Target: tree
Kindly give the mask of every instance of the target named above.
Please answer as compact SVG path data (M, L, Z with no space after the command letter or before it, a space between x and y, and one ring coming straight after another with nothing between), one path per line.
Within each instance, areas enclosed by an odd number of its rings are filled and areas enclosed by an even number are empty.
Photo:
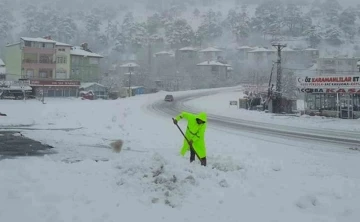
M269 34L273 36L278 35L279 35L283 24L282 25L282 20L284 13L284 9L283 5L280 0L271 0L269 1L265 1L259 5L256 9L255 13L255 17L253 23L255 29L264 33L264 35Z
M339 17L339 26L350 39L352 39L356 34L356 28L355 21L357 17L357 13L356 9L352 8L349 7L342 12Z
M342 31L337 27L335 26L330 26L330 25L326 27L324 33L324 40L325 40L329 43L333 45L339 45L343 43L342 37L343 35Z
M86 16L86 30L88 33L97 34L99 33L100 29L101 21L99 17L93 14L90 14Z
M248 38L251 30L250 29L250 19L245 11L239 13L232 9L228 11L228 15L225 21L225 26L229 28L231 32L235 37L238 43L239 42L243 40L243 39Z
M172 48L177 48L187 46L189 46L192 42L194 38L194 33L191 27L187 22L187 21L182 19L178 19L173 22L173 24L167 26L165 31L166 41L170 44Z
M342 8L338 1L336 0L327 0L323 3L322 8L323 8L326 19L329 23L336 23L338 20L339 12Z
M284 19L284 26L285 24L288 28L291 35L295 36L300 33L297 30L297 28L300 27L301 27L302 15L302 14L298 6L297 6L293 3L288 3L286 9L285 8Z
M205 13L202 17L202 21L199 27L198 28L196 36L200 42L204 41L208 41L209 42L214 40L222 35L221 18L220 14L215 12L211 9Z
M316 48L316 46L320 43L323 38L321 31L321 27L319 26L312 26L304 32L305 35L307 40L312 48Z
M0 3L0 38L3 39L7 39L10 35L10 31L11 31L13 27L13 23L14 19L9 9L8 10L6 6L4 3Z
M149 34L151 34L152 35L157 33L159 29L159 27L160 29L162 25L161 16L157 13L156 13L151 16L147 18L147 25Z

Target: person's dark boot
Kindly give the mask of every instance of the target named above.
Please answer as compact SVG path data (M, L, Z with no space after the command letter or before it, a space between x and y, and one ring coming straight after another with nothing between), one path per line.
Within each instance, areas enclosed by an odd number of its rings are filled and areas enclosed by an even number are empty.
M205 157L201 159L200 160L202 166L206 166L207 164L206 157Z

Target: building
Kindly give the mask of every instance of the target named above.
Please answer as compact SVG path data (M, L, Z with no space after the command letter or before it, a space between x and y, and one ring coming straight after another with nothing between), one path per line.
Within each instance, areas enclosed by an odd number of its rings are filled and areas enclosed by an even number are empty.
M106 99L108 98L108 91L107 87L98 83L92 82L88 82L86 83L82 83L80 86L79 90L82 91L90 92L91 91L95 95L95 99L99 98Z
M71 65L71 59L70 54L71 48L72 46L68 44L59 42L56 42L55 46L56 50L56 79L70 79Z
M210 88L216 87L225 86L227 81L231 81L231 71L232 69L230 65L222 63L223 62L217 61L207 61L197 64L199 70L197 74L193 76L192 82L196 88L203 88L212 87Z
M80 46L72 47L70 52L71 58L71 70L70 79L83 81L86 82L96 82L101 78L100 75L100 59L104 57L100 55L92 52L91 51L88 47L87 43L84 43Z
M6 78L6 69L5 64L1 58L0 61L0 80L5 80Z
M203 49L198 52L202 53L202 55L200 57L201 60L205 61L209 61L216 60L223 55L222 54L223 51L214 47L210 47Z
M55 41L42 38L32 38L22 37L18 43L7 45L5 51L5 61L7 65L7 71L9 78L16 80L22 78L32 78L53 79L57 78L54 76L56 66L55 59L55 55L56 51L55 46L56 42Z
M313 72L309 71L308 75L297 77L297 87L301 93L305 93L305 113L312 115L318 115L331 117L348 118L346 119L360 118L360 73L357 64L358 58L336 57L331 58L319 58L318 60L317 69Z
M68 97L76 96L80 82L69 80L70 74L69 72L70 68L70 45L53 41L50 36L42 38L32 38L24 37L20 38L20 42L13 44L6 45L5 58L7 66L7 79L12 80L27 79L30 87L32 88L32 93L37 96L64 97Z

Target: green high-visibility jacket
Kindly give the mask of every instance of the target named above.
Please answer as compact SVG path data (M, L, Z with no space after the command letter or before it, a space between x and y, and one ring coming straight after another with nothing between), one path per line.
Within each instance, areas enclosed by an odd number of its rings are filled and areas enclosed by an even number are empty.
M182 112L180 115L176 116L175 120L179 121L182 119L186 119L188 122L187 129L185 135L188 140L192 140L193 142L193 147L199 158L203 158L206 157L205 131L207 126L207 114L203 112L202 112L198 114L194 114L186 112ZM188 142L184 139L183 145L180 152L180 153L183 157L190 148ZM205 122L204 124L198 124L196 120L197 118Z

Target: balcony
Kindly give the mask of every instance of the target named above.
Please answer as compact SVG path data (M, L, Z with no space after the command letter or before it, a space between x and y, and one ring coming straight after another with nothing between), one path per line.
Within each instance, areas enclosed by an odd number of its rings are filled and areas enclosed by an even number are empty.
M28 47L24 47L23 49L23 53L35 54L39 53L40 54L51 54L51 55L56 53L56 49L54 48L38 48Z
M22 68L27 69L55 69L56 67L56 62L48 60L39 60L41 61L29 59L24 59L22 62Z

